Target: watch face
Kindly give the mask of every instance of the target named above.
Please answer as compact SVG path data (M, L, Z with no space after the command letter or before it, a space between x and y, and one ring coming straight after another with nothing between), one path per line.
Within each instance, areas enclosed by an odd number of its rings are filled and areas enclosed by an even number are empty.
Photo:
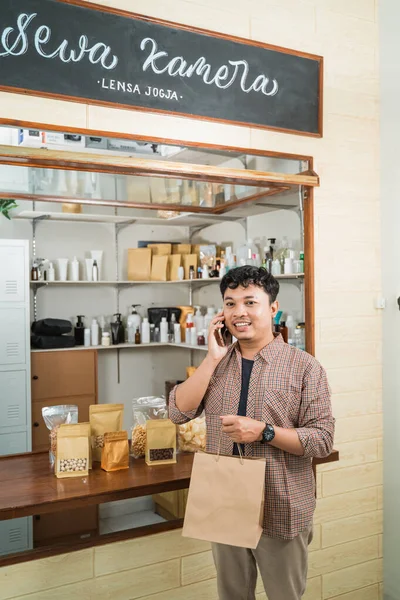
M275 435L275 432L273 426L267 424L265 429L263 433L263 437L266 442L270 442L274 439Z

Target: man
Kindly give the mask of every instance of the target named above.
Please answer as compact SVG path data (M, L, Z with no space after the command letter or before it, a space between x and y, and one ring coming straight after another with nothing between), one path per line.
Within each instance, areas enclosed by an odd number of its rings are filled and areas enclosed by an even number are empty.
M237 454L237 444L241 444L247 457L266 457L265 511L262 537L256 550L213 544L213 554L217 572L219 600L254 600L258 565L268 600L300 600L306 588L308 546L312 538L312 521L315 504L315 485L312 469L312 458L328 456L333 447L334 420L332 416L329 387L324 369L312 356L285 343L281 335L273 335L272 323L278 309L279 282L263 268L244 266L229 271L222 280L220 286L223 299L223 309L210 324L208 354L194 374L170 394L170 417L177 424L196 418L204 409L207 423L207 451L216 453L220 436L222 454ZM225 327L239 342L228 347L223 342L221 332Z

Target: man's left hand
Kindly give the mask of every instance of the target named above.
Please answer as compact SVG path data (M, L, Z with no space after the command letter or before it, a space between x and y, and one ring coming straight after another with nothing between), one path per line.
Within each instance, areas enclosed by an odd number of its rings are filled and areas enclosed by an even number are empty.
M221 416L222 426L222 431L230 437L234 442L241 443L253 443L262 439L262 433L265 428L265 423L246 417L230 415L226 416Z

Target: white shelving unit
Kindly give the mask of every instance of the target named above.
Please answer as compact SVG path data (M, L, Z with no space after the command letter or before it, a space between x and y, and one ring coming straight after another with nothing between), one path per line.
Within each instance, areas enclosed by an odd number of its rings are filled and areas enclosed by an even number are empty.
M70 348L41 349L33 349L32 352L56 352L75 351L94 350L98 351L127 350L145 350L149 348L160 348L187 349L195 351L201 351L205 352L208 350L208 346L194 346L183 343L179 344L175 343L150 343L136 344L122 343L124 344L119 344L107 346L77 346Z

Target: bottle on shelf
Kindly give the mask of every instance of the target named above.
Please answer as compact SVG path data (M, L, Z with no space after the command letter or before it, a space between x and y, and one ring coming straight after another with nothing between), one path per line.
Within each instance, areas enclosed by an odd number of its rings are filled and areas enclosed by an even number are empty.
M184 279L184 268L183 266L179 266L178 269L178 280L183 281Z
M190 341L189 343L194 346L198 345L197 344L197 331L195 326L193 326L190 330Z
M77 322L74 331L75 344L78 346L83 346L84 344L84 332L85 328L84 324L82 320L85 317L82 315L78 315L77 318Z
M198 279L202 279L202 268L199 266L197 270L197 277Z
M185 343L190 345L191 343L191 331L194 327L193 317L192 313L187 314L186 322L185 339Z
M209 279L210 276L209 272L208 265L205 264L202 269L202 279Z
M280 326L279 330L286 344L287 342L288 344L288 328L285 321L280 322Z
M92 275L92 281L94 282L98 282L99 278L99 272L98 265L96 260L93 260Z
M32 266L31 273L31 280L34 281L38 281L39 279L39 272L38 268L35 264Z
M71 281L75 282L79 281L79 262L76 256L75 255L73 259L71 262L71 267L70 265L71 271Z
M128 343L134 343L134 338L137 328L140 330L142 320L136 309L138 307L142 305L138 304L134 304L130 306L132 306L132 310L131 314L127 317L128 339Z
M48 272L47 277L48 275L48 281L50 282L54 282L55 280L55 271L54 266L52 262L50 262L49 265Z
M150 325L148 320L148 316L143 318L142 327L142 342L143 344L148 343L150 343Z
M111 340L110 333L106 331L103 331L102 334L101 341L101 345L104 346L110 346L111 344Z
M136 330L134 339L134 343L137 344L141 344L141 336L139 327L137 327Z
M91 345L94 346L98 346L99 344L99 326L97 321L94 317L91 324Z
M160 325L160 339L161 343L167 343L168 341L168 323L166 317L162 317Z
M299 259L301 263L300 268L301 269L300 272L303 273L304 273L304 252L302 249L299 254Z
M198 335L197 341L197 345L200 346L205 346L205 330L202 330Z
M305 324L303 323L299 323L296 327L294 333L294 345L299 349L305 351Z
M89 328L85 328L84 331L84 346L86 347L90 347L91 343L91 329Z
M204 317L201 312L201 307L199 306L195 306L196 312L194 318L194 323L196 328L199 333L203 330L205 326L204 323Z
M136 328L132 322L128 322L127 325L126 331L127 335L127 337L126 341L131 344L134 344L135 342L135 338Z
M281 263L279 259L275 259L274 261L273 259L271 273L274 276L278 276L282 274L282 272Z
M160 329L157 327L155 327L154 332L154 341L155 343L159 343L160 341Z
M294 328L295 330L294 318L290 315L288 315L286 319L286 326L288 330L288 338L287 343L291 345L294 345Z
M215 311L214 307L208 307L207 310L207 312L204 318L204 327L206 330L208 335L208 329L209 331L210 324L213 319L215 315Z
M195 276L195 272L194 267L192 264L189 269L189 278L190 280L194 280L196 278Z
M116 321L111 323L112 342L114 346L115 345L124 343L125 339L124 327L121 318L121 313L117 313L113 315L116 317Z
M150 325L150 342L153 343L155 342L155 326L152 322Z
M181 344L182 342L182 334L181 327L179 323L175 323L174 328L174 343L177 344Z

